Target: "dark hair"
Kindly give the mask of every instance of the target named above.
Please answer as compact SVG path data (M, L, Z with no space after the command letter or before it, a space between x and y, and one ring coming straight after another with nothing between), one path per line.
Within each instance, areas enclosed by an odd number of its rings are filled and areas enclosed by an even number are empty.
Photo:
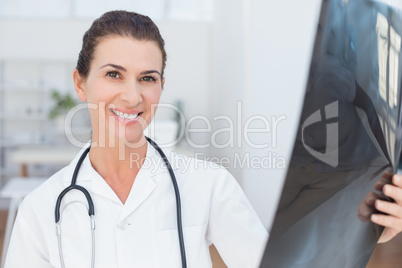
M164 47L164 41L160 33L158 28L152 20L148 17L134 12L120 11L111 11L104 14L99 18L94 21L88 31L84 34L82 48L79 54L77 65L76 67L81 77L86 78L88 75L95 48L101 40L110 36L116 36L131 37L137 40L154 41L159 47L162 53L162 71L161 73L162 79L166 63L167 56Z

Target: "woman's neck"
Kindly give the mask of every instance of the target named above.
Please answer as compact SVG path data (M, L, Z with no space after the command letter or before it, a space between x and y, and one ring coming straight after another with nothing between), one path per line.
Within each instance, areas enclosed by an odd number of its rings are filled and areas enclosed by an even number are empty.
M135 146L135 148L131 148L126 145L124 141L117 141L114 146L104 145L106 146L97 146L91 147L89 155L90 160L93 167L103 178L114 191L121 201L124 204L130 192L136 176L138 173L145 159L148 145L144 137L144 142L138 142L139 146ZM94 140L92 144L99 145Z

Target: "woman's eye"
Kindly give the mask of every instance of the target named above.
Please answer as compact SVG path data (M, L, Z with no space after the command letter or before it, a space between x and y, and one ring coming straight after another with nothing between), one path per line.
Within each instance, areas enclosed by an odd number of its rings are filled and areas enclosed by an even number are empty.
M107 77L108 76L112 78L116 78L114 79L120 78L120 76L118 72L116 71L110 71L107 73Z
M156 81L156 79L154 77L150 76L146 76L141 79L142 81L151 82Z

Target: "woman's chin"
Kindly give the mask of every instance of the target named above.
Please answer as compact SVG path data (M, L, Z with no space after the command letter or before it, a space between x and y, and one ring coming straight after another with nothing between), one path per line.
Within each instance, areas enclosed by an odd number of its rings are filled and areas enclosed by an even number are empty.
M116 137L118 138L119 144L124 144L125 146L133 149L142 147L146 142L143 132L139 132L141 133L137 133L137 135L133 135L133 133L128 133L125 135Z

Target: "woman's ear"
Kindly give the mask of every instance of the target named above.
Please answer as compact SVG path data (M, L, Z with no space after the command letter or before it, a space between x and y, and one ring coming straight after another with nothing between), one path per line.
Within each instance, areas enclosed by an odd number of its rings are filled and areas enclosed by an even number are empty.
M78 96L81 101L86 102L87 100L85 89L85 80L86 79L82 78L77 69L74 69L73 73L73 77L75 89Z
M164 88L165 80L165 78L163 78L162 81L162 90Z

